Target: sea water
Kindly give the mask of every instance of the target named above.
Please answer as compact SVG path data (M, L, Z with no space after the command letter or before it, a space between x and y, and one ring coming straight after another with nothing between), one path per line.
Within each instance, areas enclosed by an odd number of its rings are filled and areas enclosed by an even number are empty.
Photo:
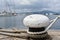
M18 14L15 16L5 16L7 17L3 16L0 16L0 28L16 28L21 29L25 29L28 28L23 25L23 20L27 15L31 15L29 14L25 14L21 13L23 14ZM51 29L60 29L60 19L59 19L52 25ZM54 19L57 15L49 15L47 16L51 19L50 20Z

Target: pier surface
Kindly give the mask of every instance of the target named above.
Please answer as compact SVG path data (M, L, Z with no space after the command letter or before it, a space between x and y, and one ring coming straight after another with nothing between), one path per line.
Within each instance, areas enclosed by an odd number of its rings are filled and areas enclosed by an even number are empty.
M47 38L43 40L60 40L60 30L49 30L48 33L50 37L51 38ZM23 38L11 36L1 34L1 31L0 34L0 40L30 40L28 39L26 38L28 37L24 38ZM23 36L21 37L29 35L26 33L20 33L20 37L22 34ZM4 32L3 31L3 33L4 33Z

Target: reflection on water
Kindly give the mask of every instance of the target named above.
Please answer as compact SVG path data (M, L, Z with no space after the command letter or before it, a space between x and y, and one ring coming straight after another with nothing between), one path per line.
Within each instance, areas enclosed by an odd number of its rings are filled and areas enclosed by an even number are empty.
M21 29L22 28L26 28L23 24L23 18L28 15L31 15L29 14L18 14L17 16L5 17L0 17L0 28L11 28L15 27ZM56 23L55 21L55 23L52 27L51 29L60 29L60 24L59 26L60 22L60 19L58 19ZM53 19L57 16L55 15L50 15L48 17L51 19Z

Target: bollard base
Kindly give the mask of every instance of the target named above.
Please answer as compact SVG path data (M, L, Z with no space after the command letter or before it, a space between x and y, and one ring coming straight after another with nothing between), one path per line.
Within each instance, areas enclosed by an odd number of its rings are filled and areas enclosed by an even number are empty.
M47 37L39 38L31 38L28 40L52 40L51 36L49 35L45 36Z
M51 39L47 32L46 32L42 34L33 34L35 35L30 34L29 37L30 37L29 40L45 40L50 38L50 40L51 40Z

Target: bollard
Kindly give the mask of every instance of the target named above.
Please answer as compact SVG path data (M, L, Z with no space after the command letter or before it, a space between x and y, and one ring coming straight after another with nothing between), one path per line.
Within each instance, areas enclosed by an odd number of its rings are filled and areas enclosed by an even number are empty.
M26 17L24 18L23 22L25 26L27 26L28 27L27 33L29 34L30 39L32 39L32 40L39 40L42 39L43 40L43 38L48 37L48 33L47 32L48 29L49 29L58 18L57 16L56 19L54 19L54 21L50 24L50 21L49 18L46 16L45 15L41 15L41 14L33 14ZM49 25L50 24L50 25Z

